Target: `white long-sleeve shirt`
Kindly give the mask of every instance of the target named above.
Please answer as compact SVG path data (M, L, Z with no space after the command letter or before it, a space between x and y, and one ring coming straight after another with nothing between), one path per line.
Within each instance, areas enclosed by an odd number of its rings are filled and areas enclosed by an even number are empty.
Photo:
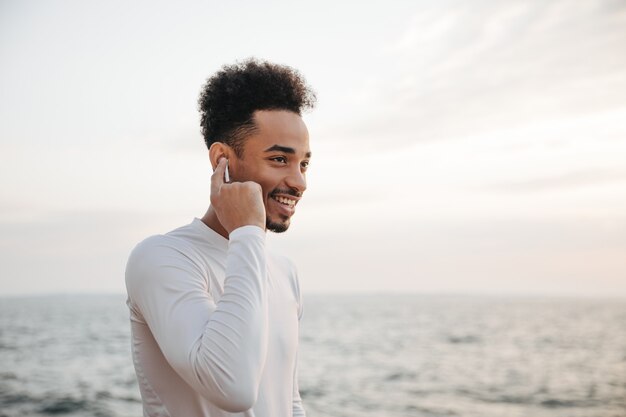
M132 335L132 354L144 407L144 416L155 417L271 417L304 416L297 381L298 328L302 307L296 269L286 258L266 253L264 230L255 226L244 226L233 231L227 240L196 218L189 224L165 234L147 238L134 248L127 263L126 276Z

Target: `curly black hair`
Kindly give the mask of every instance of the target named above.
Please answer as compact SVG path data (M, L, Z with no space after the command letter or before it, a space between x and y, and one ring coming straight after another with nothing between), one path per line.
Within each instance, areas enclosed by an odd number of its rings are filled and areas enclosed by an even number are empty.
M250 58L241 62L225 66L206 81L202 88L198 103L201 116L200 124L204 140L208 148L215 142L222 142L232 147L236 154L241 158L244 139L256 129L252 113L258 110L289 110L301 116L302 110L311 109L315 106L316 95L306 83L302 75L296 70L290 67Z

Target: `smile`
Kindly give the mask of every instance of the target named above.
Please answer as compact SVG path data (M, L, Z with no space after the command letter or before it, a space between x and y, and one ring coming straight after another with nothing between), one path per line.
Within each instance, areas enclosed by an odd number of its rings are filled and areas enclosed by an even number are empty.
M270 198L284 205L286 205L290 207L294 207L297 201L293 199L285 198L287 197L277 196L271 196Z

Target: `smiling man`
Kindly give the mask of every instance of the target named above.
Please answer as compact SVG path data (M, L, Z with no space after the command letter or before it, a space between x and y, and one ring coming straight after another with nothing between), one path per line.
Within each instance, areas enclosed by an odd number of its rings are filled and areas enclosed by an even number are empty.
M203 217L163 235L149 237L136 246L127 261L126 280L131 322L133 359L144 406L144 416L199 417L237 416L258 417L304 416L297 380L298 329L302 306L296 270L290 261L266 250L265 231L285 232L306 187L306 172L311 156L307 129L301 117L302 110L314 107L315 96L298 72L290 68L250 59L242 63L225 67L206 82L200 97L201 126L212 166L210 206Z

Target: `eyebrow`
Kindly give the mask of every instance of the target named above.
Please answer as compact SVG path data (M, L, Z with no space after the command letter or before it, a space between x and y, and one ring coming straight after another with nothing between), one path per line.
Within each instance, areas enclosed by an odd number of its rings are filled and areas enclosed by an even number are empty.
M266 151L263 152L272 152L276 151L285 153L290 154L295 154L296 152L294 148L284 146L276 144L272 146L264 150ZM312 157L311 156L311 151L307 152L305 156L308 158Z

